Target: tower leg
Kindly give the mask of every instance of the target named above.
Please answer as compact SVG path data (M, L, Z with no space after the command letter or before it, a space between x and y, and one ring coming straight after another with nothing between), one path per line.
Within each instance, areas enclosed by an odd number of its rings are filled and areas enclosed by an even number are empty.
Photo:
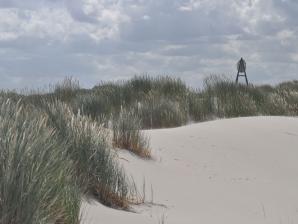
M239 73L239 71L238 71L236 79L236 85L238 83Z
M248 85L248 81L247 76L245 71L245 76L247 87Z

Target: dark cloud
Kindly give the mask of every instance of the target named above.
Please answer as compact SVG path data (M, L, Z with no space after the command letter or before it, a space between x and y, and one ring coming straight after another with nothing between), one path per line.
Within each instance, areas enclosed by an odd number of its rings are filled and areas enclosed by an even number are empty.
M36 87L60 80L67 76L72 76L80 80L83 85L90 87L102 80L109 80L129 77L138 74L148 73L152 75L166 74L180 77L192 85L199 86L203 78L210 74L226 74L233 77L235 72L235 63L242 55L247 61L250 80L256 83L268 82L273 83L288 79L297 79L298 61L298 24L297 20L298 2L294 0L270 0L266 1L248 0L108 0L0 0L0 68L1 88L11 88Z

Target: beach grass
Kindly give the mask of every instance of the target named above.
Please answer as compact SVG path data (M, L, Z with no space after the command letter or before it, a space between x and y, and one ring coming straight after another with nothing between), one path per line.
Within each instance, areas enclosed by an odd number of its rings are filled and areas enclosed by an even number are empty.
M64 148L68 145L59 139L57 132L53 129L47 126L47 116L39 113L32 108L24 106L20 102L14 103L8 99L0 99L0 165L0 223L6 224L15 223L33 224L36 223L54 223L60 221L63 223L79 223L79 218L78 214L80 206L81 200L79 195L75 193L76 187L72 184L75 180L75 176L73 170L73 162L67 158Z

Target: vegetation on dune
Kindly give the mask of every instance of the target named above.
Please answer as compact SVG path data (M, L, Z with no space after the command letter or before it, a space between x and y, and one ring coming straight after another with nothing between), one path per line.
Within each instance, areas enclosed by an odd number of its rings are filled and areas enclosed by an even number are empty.
M83 115L90 116L95 120L102 122L108 127L108 122L119 116L122 110L131 112L137 115L140 120L142 129L154 128L175 127L180 126L193 121L203 121L215 118L262 115L297 115L297 102L298 82L296 81L282 83L276 86L260 86L236 84L231 80L222 76L210 76L204 80L204 84L202 89L196 90L189 88L179 79L168 77L159 77L139 76L127 81L103 83L88 91L76 90L72 99L67 102L76 114L79 110ZM67 97L61 96L56 96L62 100Z
M127 209L130 203L140 202L136 188L133 182L128 179L118 162L115 148L124 148L143 158L151 158L149 140L142 130L149 128L177 127L188 123L209 120L216 118L262 115L277 115L298 116L298 81L285 82L275 86L264 85L260 86L247 85L239 85L224 77L211 76L206 79L202 90L194 90L188 87L179 79L167 77L157 77L141 76L127 81L102 83L89 90L80 88L78 82L69 78L53 87L49 93L33 93L23 95L12 92L0 92L0 224L39 223L69 224L79 223L79 213L82 195L91 196L107 206Z
M0 111L0 189L0 223L6 224L15 223L57 223L70 224L79 223L79 214L81 199L83 195L95 197L100 202L110 207L126 209L137 200L135 187L128 179L122 169L118 164L115 154L111 149L109 142L108 133L101 125L87 117L79 114L75 115L64 102L58 101L47 102L42 98L33 100L35 106L24 104L25 100L21 99L16 103L2 96Z
M298 85L297 81L283 83L276 86L275 87L269 86L238 85L228 79L224 79L220 77L213 76L208 78L205 82L205 88L201 92L202 102L204 102L202 107L206 109L205 113L216 117L235 117L244 116L267 115L285 115L294 116L298 115L298 90L297 92Z
M38 113L33 109L20 104L20 102L14 103L7 99L0 99L0 208L0 223L7 224L15 224L20 223L24 224L45 223L78 223L79 219L78 214L81 200L75 188L72 184L75 178L72 168L73 164L71 160L68 160L64 148L66 143L60 141L56 131L46 126L47 116Z
M149 139L140 131L141 127L141 122L137 115L133 112L129 111L121 110L119 116L113 119L112 125L113 135L113 145L118 148L122 148L127 149L132 152L144 158L150 158Z
M131 111L137 115L141 122L141 128L154 128L179 126L186 123L188 118L187 111L188 110L187 99L189 91L185 84L179 79L167 77L160 77L154 78L147 76L143 76L141 77L134 77L132 80L112 83L103 83L94 87L91 91L81 94L77 94L69 104L73 109L76 112L80 110L84 115L91 116L93 119L103 121L102 117L105 117L107 121L119 116L122 110Z
M104 204L112 207L123 208L128 208L128 204L134 193L126 176L122 169L117 163L115 153L111 149L111 145L109 142L109 133L104 127L87 116L83 116L80 114L74 114L66 104L59 101L55 101L51 103L44 101L41 102L40 107L49 117L48 122L48 126L52 127L56 130L61 138L67 140L67 146L64 150L75 165L76 176L78 181L77 184L82 194L91 194Z

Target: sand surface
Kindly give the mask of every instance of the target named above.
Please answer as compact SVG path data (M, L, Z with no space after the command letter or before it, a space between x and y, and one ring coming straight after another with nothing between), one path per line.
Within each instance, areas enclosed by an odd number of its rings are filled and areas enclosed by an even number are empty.
M136 212L127 212L111 209L94 202L84 202L82 208L82 223L91 224L156 224L160 223L171 224L262 224L298 224L298 118L276 117L251 117L219 120L195 124L173 129L165 129L145 131L150 137L154 160L150 161L144 161L125 151L119 153L120 160L129 174L133 176L141 192L145 178L146 192L146 204L132 208Z

